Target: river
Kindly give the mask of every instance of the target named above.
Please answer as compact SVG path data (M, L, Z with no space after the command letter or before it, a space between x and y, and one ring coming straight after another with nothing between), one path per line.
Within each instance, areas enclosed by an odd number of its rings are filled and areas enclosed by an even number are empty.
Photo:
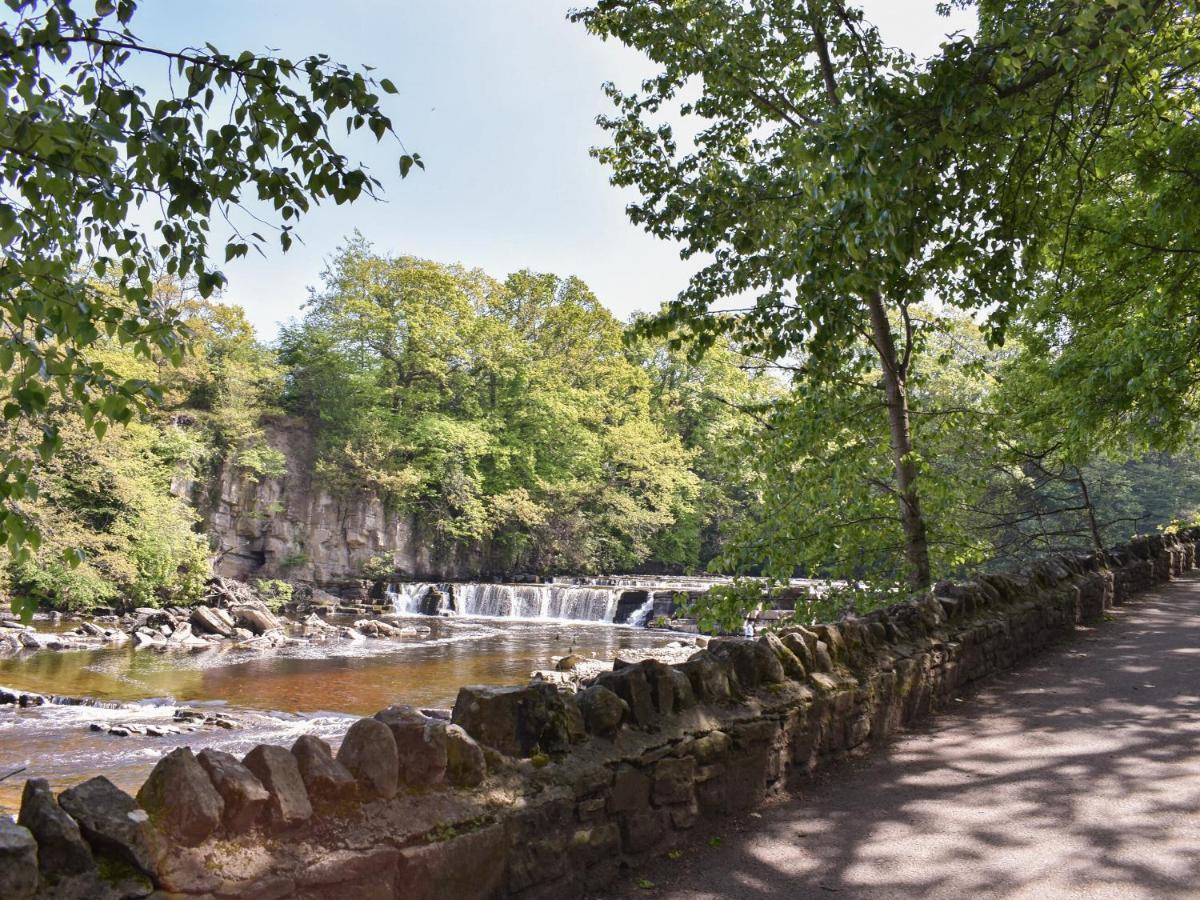
M451 708L461 684L524 684L533 669L550 668L550 658L570 652L609 659L621 649L663 645L678 637L635 628L580 621L540 621L470 617L424 618L418 620L432 630L421 637L297 644L273 651L216 650L159 652L125 647L82 651L36 651L0 659L0 685L28 692L83 697L124 705L119 708L52 705L24 709L0 705L0 775L26 765L26 771L0 782L0 808L15 812L24 778L47 777L56 789L101 773L128 790L136 790L158 758L173 746L214 747L240 755L261 742L289 745L299 734L311 732L336 742L353 718L399 703L428 708ZM178 707L219 710L242 723L235 729L208 728L189 734L156 737L110 735L106 729L113 724L172 725Z

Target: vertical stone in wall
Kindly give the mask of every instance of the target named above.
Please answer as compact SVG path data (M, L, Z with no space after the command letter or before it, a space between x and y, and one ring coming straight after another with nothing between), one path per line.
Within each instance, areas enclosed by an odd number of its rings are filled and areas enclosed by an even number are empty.
M17 822L31 832L38 844L38 863L44 879L50 882L59 878L93 872L95 867L90 848L85 841L78 825L57 803L46 779L30 779L25 784Z
M231 754L206 747L197 756L197 760L207 773L213 785L223 799L223 821L225 830L231 834L240 834L254 825L265 815L271 796L256 776Z
M168 836L187 846L194 846L214 832L221 823L224 806L223 800L189 747L184 746L175 749L159 760L137 795L138 802L147 812L158 828Z
M258 745L249 752L243 760L243 764L255 775L270 795L267 807L267 822L277 829L285 829L302 824L312 817L312 806L295 758L285 748L268 745Z
M338 751L337 760L355 776L360 792L366 797L378 797L388 800L396 795L398 783L398 758L395 740L388 726L373 718L357 720L349 729Z
M30 831L5 817L0 817L0 896L8 900L30 900L38 889L39 875L37 845Z

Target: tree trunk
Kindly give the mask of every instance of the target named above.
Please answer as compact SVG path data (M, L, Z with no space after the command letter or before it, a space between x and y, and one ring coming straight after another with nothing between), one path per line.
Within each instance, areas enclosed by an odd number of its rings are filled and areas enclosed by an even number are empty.
M917 471L910 458L912 447L906 380L907 373L897 354L894 336L879 291L872 291L867 298L871 322L872 340L880 359L891 437L897 493L905 542L905 556L908 564L910 586L919 590L928 588L932 582L926 526L921 510L916 481Z
M1088 488L1081 469L1077 465L1075 469L1077 483L1080 489L1093 543L1093 549L1097 552L1103 552L1104 548L1102 536L1098 524Z

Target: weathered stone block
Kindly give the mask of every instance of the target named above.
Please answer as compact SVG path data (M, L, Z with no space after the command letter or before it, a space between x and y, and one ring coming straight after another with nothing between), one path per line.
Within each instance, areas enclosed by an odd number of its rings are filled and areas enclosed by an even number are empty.
M77 822L84 837L95 851L127 863L150 876L155 872L161 849L159 839L147 813L139 807L134 798L122 791L104 776L98 776L66 790L59 795L59 806Z
M590 867L606 857L619 852L621 839L620 830L616 823L607 822L576 829L572 834L568 849L569 859L573 866Z
M177 748L159 760L137 795L138 802L146 811L160 831L186 846L194 846L212 834L221 824L224 807L223 799L188 746Z
M444 781L447 762L447 752L444 728L410 706L392 706L375 714L375 718L389 727L396 742L398 758L398 783L409 787L424 788Z
M562 694L551 684L533 682L524 687L467 686L460 689L452 716L452 723L461 726L475 740L510 756L527 757L538 751L554 753L567 751L571 743L586 737L582 715L573 697Z
M655 765L653 787L653 802L657 805L670 805L694 802L693 782L695 771L695 759L690 756L662 759Z
M338 751L336 759L356 778L360 792L367 797L378 797L388 800L396 795L398 782L398 758L395 739L389 727L375 718L357 720L349 729Z
M610 689L601 684L596 684L578 693L577 700L588 732L601 737L611 737L619 731L622 724L630 714L629 704Z
M719 703L730 700L732 691L729 679L729 670L709 650L702 650L691 656L686 662L676 667L687 676L692 687L695 697L701 702Z
M457 900L489 900L499 894L503 885L507 847L503 825L495 825L448 840L400 850L395 896L411 900L441 900L448 897Z
M650 778L640 770L628 766L619 768L615 776L608 802L609 811L614 813L638 811L649 807L651 783Z
M768 633L760 638L759 642L775 655L782 666L786 676L796 681L804 681L806 677L806 670L800 658L790 649L786 646L780 638L773 634Z
M439 723L436 727L442 729L447 754L446 777L449 783L457 787L472 788L482 783L487 773L485 758L482 747L459 726Z
M39 874L37 845L33 835L28 829L17 824L5 817L0 817L0 896L8 900L26 900L33 897L38 888Z
M596 679L596 684L607 689L625 701L629 708L632 722L638 727L645 728L653 724L656 719L656 710L652 689L644 668L636 665L630 665L615 671L603 673Z
M357 783L355 777L346 767L335 759L329 744L314 735L306 734L297 738L291 749L310 801L320 807L343 803L352 800L357 793Z
M223 799L223 819L225 830L232 834L242 833L257 823L265 813L271 796L255 775L231 754L212 749L204 749L197 755L197 761L206 771L211 782Z
M710 642L708 649L715 657L728 659L731 663L739 685L743 690L751 691L763 684L776 684L785 680L785 673L782 664L767 647L754 640L745 638L722 638Z
M267 821L275 828L289 828L305 823L312 815L312 806L295 758L292 754L283 748L269 745L258 745L243 758L243 765L253 773L268 792Z
M48 881L92 871L95 867L90 848L84 839L77 823L57 803L45 779L30 779L25 783L17 824L29 830L38 844L38 865L44 878Z

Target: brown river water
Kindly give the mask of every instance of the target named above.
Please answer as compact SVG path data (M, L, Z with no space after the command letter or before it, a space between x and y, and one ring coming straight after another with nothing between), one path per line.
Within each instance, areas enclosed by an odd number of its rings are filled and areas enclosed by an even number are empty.
M0 781L0 810L16 811L24 779L44 776L58 789L101 773L128 790L135 790L161 755L174 746L215 747L240 755L259 742L289 745L301 733L315 733L336 744L353 718L399 703L428 708L451 708L461 684L524 684L533 669L551 668L550 657L573 652L609 659L621 649L665 645L673 637L640 629L596 623L453 618L420 620L433 630L425 637L300 644L269 652L225 650L155 652L126 647L83 651L41 651L0 658L0 685L27 692L91 698L123 704L120 709L53 705L23 709L0 705L0 775L25 765L27 771ZM112 735L91 727L125 723L169 725L180 706L222 711L243 723L242 728L157 737Z

